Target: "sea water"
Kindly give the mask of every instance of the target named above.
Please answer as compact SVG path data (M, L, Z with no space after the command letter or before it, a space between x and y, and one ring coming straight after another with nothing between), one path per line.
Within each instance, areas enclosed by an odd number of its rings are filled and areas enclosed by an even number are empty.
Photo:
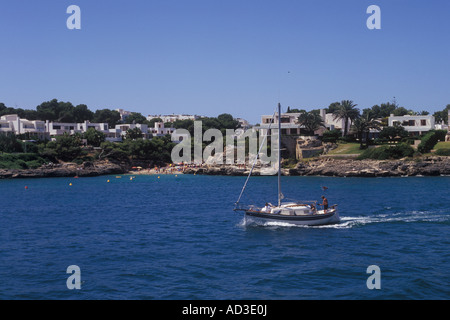
M450 299L450 177L357 178L303 177L282 177L282 192L286 199L318 200L324 194L331 204L337 204L342 223L333 225L312 227L278 223L255 225L246 223L242 214L232 211L246 177L186 175L125 175L118 177L22 179L0 181L0 299L262 299ZM267 202L276 203L277 186L276 177L253 177L250 181L240 202L261 205ZM368 287L368 266L379 266L379 290ZM80 289L69 289L68 266L77 266L79 270Z

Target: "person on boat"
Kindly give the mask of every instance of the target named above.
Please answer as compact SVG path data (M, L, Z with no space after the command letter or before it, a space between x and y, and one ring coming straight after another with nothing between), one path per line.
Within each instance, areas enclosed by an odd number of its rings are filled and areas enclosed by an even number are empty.
M319 205L322 205L324 208L324 214L326 214L328 207L328 202L327 198L324 198L326 197L322 195L322 197L321 197L323 202L321 202L323 203Z
M273 206L269 203L265 203L265 208L264 206L261 210L261 212L265 212L270 213L271 211L271 207Z

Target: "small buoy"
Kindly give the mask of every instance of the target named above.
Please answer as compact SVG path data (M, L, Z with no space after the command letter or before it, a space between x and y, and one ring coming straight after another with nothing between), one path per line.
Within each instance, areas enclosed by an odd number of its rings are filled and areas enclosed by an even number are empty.
M133 177L130 177L130 180L133 180Z
M161 176L156 177L159 179L160 177Z
M69 183L69 186L72 186L72 183Z
M28 186L25 186L25 189L28 189Z
M174 176L177 177L177 175Z
M109 183L110 181L108 178L107 182Z

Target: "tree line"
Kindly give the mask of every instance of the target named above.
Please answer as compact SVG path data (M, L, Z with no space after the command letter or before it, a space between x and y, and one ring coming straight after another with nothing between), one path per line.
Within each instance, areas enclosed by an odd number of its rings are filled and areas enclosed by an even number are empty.
M96 110L95 112L90 110L86 104L80 104L75 106L70 102L64 102L53 99L42 103L34 109L27 109L8 107L3 103L0 103L0 116L11 114L16 114L21 118L29 120L47 120L56 122L71 123L80 123L87 121L94 123L108 123L110 128L114 128L116 124L125 123L131 124L132 123L146 124L150 127L153 127L155 122L163 121L159 118L149 120L139 112L133 112L121 121L121 114L117 111L106 108ZM234 119L232 115L225 113L215 117L203 117L199 119L203 122L204 128L230 129L235 129L239 127L239 122ZM178 120L172 123L165 123L170 127L187 129L193 133L193 120Z
M120 112L106 108L96 110L95 112L89 109L87 105L81 104L75 106L70 102L59 101L56 99L52 99L52 100L41 103L34 109L27 109L8 107L3 103L0 103L0 116L10 114L16 114L21 118L29 120L47 120L56 122L71 123L81 123L87 120L94 123L108 123L109 127L113 128L116 124L123 123L132 123L134 120L139 119L139 121L147 121L146 118L139 113L132 113L126 120L122 122ZM135 123L143 123L137 121Z
M20 140L14 133L4 134L0 134L0 169L30 169L37 168L46 163L73 162L81 164L86 161L90 161L103 160L107 159L124 163L129 163L134 160L144 160L149 161L156 165L161 165L171 162L171 151L174 145L170 136L158 137L154 137L152 140L139 138L135 139L129 137L124 139L122 143L115 143L107 141L102 133L90 127L84 134L77 133L72 135L66 133L55 137L53 141L38 141L34 142L24 141ZM89 145L84 145L83 140L87 140ZM97 148L92 148L93 145L97 145Z
M88 128L85 133L65 134L56 137L51 141L40 141L31 134L24 134L17 136L13 133L0 134L0 168L14 168L18 169L35 168L45 163L64 161L73 161L79 163L104 159L114 160L122 162L137 160L148 160L158 165L171 162L171 151L174 145L169 135L147 139L143 139L143 132L138 128L127 130L121 143L108 142L104 133L93 128ZM107 123L111 128L120 123L138 123L153 126L156 121L163 121L158 118L148 121L141 113L132 113L123 122L117 110L103 109L92 112L86 105L82 104L75 106L69 102L64 102L54 99L37 105L36 110L30 110L8 107L0 102L0 116L10 114L16 114L20 117L30 120L45 120L68 123L80 123L86 121L101 123ZM213 128L222 130L224 134L226 129L235 129L239 128L239 123L232 115L224 113L216 117L201 117L203 131ZM168 127L187 129L193 136L194 130L194 120L178 120L173 123L166 123Z
M331 103L324 111L333 115L334 120L343 120L344 126L342 132L342 136L346 137L350 131L354 132L361 144L361 148L363 148L363 141L368 139L370 130L383 128L380 133L380 139L392 140L396 137L403 138L407 137L408 133L401 126L389 127L387 119L390 115L398 116L409 115L428 115L429 111L416 112L399 106L395 103L384 103L380 105L375 105L371 108L366 108L361 111L352 100L342 100L344 101ZM320 110L318 109L307 111L303 109L292 109L288 106L288 112L299 112L298 122L305 127L308 134L312 134L321 127L325 127L324 121L320 115ZM448 112L450 109L450 103L444 109L433 114L437 123L442 122L448 122ZM331 133L327 132L324 137L336 136L336 131Z

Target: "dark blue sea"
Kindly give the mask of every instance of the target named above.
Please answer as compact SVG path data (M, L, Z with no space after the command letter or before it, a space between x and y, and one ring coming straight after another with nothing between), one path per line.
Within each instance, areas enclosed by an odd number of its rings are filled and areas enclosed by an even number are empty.
M324 193L332 204L337 203L342 220L340 224L320 227L295 226L287 224L247 225L242 215L232 211L246 177L185 175L135 176L124 175L119 177L24 179L0 181L0 299L150 299L167 300L254 299L258 300L361 299L450 299L450 177L357 178L305 177L282 177L283 194L288 198L319 200ZM250 181L241 202L263 204L267 201L276 202L276 177L253 177ZM68 289L67 280L71 275L66 269L74 264L80 268L81 289ZM369 289L367 267L377 265L380 288Z

